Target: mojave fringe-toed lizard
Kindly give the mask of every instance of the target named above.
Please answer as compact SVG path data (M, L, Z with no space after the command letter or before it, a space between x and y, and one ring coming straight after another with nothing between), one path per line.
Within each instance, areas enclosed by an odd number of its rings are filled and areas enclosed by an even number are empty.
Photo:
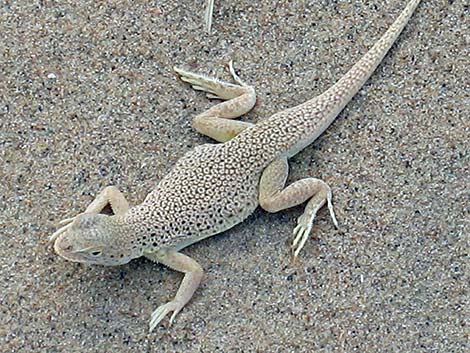
M337 224L332 205L332 196L329 186L321 180L314 178L301 179L285 187L288 171L287 160L311 143L328 127L378 66L412 15L421 0L411 0L403 11L382 37L376 43L339 81L322 94L295 107L279 112L267 119L255 124L233 120L251 110L255 104L256 96L254 88L243 83L235 73L230 62L230 71L237 84L228 83L175 68L182 80L191 84L194 89L205 91L210 98L226 100L194 118L193 125L196 130L222 143L201 145L186 153L140 205L132 207L114 185L104 189L82 214L60 221L61 227L50 238L57 253L68 260L85 263L107 265L123 264L142 256L184 273L184 277L174 299L153 311L150 323L150 332L171 311L170 324L192 297L202 278L203 269L195 260L179 252L184 247L228 229L246 219L259 205L268 212L275 212L307 202L306 207L295 228L292 249L296 258L309 236L317 211L326 203L335 226ZM109 203L115 215L99 214Z

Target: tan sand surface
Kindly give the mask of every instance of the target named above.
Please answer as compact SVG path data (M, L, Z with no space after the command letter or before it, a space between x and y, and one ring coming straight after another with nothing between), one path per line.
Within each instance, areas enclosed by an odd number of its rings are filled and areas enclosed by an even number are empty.
M56 229L57 220L80 213L102 187L116 184L133 204L139 203L184 152L209 140L190 129L191 117L214 104L179 81L171 69L175 65L229 79L223 66L232 58L241 77L258 88L258 104L246 119L254 122L321 93L338 78L376 41L404 8L406 0L358 1L216 1L212 35L203 32L204 0L164 1L20 1L0 1L0 352L186 352L404 352L461 353L468 344L468 260L469 238L469 172L468 45L468 10L463 1L424 1L379 69L324 135L292 160L291 181L310 175L324 179L332 187L340 228L336 231L325 209L320 212L312 234L297 262L290 260L289 239L301 207L272 215L259 210L248 221L220 235L183 250L205 267L204 282L170 329L167 318L151 335L146 331L151 311L174 296L182 275L142 259L111 268L70 263L55 255L46 238Z

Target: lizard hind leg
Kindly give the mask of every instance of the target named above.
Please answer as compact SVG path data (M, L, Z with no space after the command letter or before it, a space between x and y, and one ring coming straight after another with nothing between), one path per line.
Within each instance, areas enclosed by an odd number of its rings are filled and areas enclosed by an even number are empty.
M285 187L285 183L288 175L288 166L286 157L274 161L264 170L260 180L259 191L259 201L262 208L269 212L275 212L295 206L309 200L302 216L299 217L297 225L294 229L294 238L292 244L292 250L295 258L299 254L310 234L316 214L323 205L327 203L331 218L336 227L338 227L332 204L332 196L330 188L324 181L314 178L307 178L299 180Z
M229 62L229 68L230 72L236 84L223 81L203 75L189 72L178 68L173 68L184 82L191 84L194 89L206 92L208 98L220 99L226 101L216 105L204 112L196 116L193 120L192 125L197 131L220 142L224 142L229 140L245 129L253 125L251 123L229 120L239 117L252 109L256 102L256 96L255 89L251 86L247 85L238 77L233 68L232 62Z

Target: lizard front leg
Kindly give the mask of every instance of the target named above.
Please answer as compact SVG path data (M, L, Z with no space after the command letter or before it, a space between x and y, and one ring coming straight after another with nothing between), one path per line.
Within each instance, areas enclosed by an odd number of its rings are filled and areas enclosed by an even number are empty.
M292 243L292 250L296 258L304 245L311 231L316 214L323 205L327 203L330 214L336 227L338 227L332 204L332 195L329 186L321 180L314 178L307 178L297 181L286 187L285 184L288 174L288 165L286 157L274 161L265 168L260 179L259 190L259 201L262 208L269 212L275 212L298 205L309 200L303 214L298 220L298 224L294 229L294 239Z
M198 287L203 275L203 269L195 260L183 254L173 250L161 250L155 253L147 253L143 255L153 261L160 263L177 271L182 272L185 274L183 279L174 299L167 303L158 307L152 314L149 328L150 333L168 313L173 312L170 318L170 326L176 316L189 301Z
M230 120L239 117L252 109L256 102L256 94L253 87L245 84L234 71L232 60L229 64L229 70L234 80L238 84L233 84L203 75L193 73L177 68L173 68L184 82L190 83L195 90L205 91L208 98L225 100L225 102L216 105L201 114L197 115L192 122L192 126L199 132L220 142L226 142L253 124L246 122Z
M126 213L129 208L129 204L122 193L114 186L108 186L103 189L95 198L86 209L83 213L99 214L109 203L115 215L122 215ZM73 222L77 217L79 215L72 217L64 219L59 222L60 228L50 236L49 240L50 242L54 241L57 237L69 228L70 228Z

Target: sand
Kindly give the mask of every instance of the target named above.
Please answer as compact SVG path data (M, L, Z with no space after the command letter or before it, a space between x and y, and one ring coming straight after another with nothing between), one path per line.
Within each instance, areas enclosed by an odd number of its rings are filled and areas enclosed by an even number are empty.
M103 186L117 185L134 205L139 202L187 149L211 141L190 129L190 118L214 104L179 81L171 69L174 65L228 79L224 65L232 58L241 77L258 88L258 105L245 119L254 122L319 94L340 77L377 40L405 6L406 1L216 1L212 35L207 35L203 30L204 1L79 1L8 1L0 3L0 289L0 352L463 352L468 340L468 315L469 182L468 57L464 1L424 1L379 69L323 136L291 160L291 181L308 176L323 178L332 188L340 229L336 231L325 208L319 213L312 236L295 263L289 253L290 237L301 207L274 215L259 210L243 224L183 250L205 268L205 278L192 300L169 328L167 319L151 335L146 331L151 311L174 296L182 275L142 259L117 268L75 264L56 256L47 241L60 219L80 213Z

